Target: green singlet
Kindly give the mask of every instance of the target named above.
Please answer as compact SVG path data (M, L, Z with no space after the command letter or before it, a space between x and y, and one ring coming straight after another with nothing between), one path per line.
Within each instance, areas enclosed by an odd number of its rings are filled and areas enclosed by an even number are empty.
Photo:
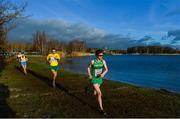
M92 78L91 82L94 86L94 84L99 84L100 86L103 82L102 77L101 79L100 75L103 71L104 65L103 61L99 61L95 60L94 61L92 65L91 72Z

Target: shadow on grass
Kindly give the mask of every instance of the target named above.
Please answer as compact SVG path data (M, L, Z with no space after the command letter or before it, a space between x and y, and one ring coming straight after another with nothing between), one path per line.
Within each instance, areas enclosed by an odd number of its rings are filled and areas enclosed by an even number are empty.
M7 117L5 118L10 117L8 118L12 117L10 118L15 117L16 117L15 113L9 106L6 101L6 98L9 98L9 91L8 86L6 86L0 83L0 118L4 118Z
M99 113L100 113L98 109L89 104L85 101L72 93L70 93L68 89L62 86L61 84L57 83L56 84L56 88L57 88L65 92L65 93L73 98L74 98L80 102L84 105L86 105L92 109L93 110ZM46 84L47 82L47 86L48 84L51 88L52 86L52 80L51 79L36 72L30 69L28 69L28 73L29 73L41 80L45 82Z
M5 68L5 63L4 59L0 57L0 77L1 75L2 70Z
M20 67L16 65L14 65L15 68L22 73L24 73L21 68L22 67Z
M9 91L8 86L3 85L5 84L0 83L0 118L9 118L16 117L16 116L15 112L11 109L6 101L6 98L9 98L9 93L10 95ZM0 75L1 77L1 73L4 69L6 65L5 58L2 53L4 53L3 51L0 55Z

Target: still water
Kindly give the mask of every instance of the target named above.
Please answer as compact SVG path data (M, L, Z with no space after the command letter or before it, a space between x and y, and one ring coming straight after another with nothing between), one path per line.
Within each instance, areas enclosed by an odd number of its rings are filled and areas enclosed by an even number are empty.
M106 79L118 81L138 86L151 88L160 89L165 89L171 91L180 92L180 56L172 55L174 56L166 55L156 55L152 56L144 55L119 55L115 56L105 56L104 59L106 60L109 70L108 74L105 77ZM96 58L93 56L86 56L88 57L83 57L67 58L65 59L68 63L63 64L62 67L63 68L67 70L79 73L87 74L87 67L90 60Z

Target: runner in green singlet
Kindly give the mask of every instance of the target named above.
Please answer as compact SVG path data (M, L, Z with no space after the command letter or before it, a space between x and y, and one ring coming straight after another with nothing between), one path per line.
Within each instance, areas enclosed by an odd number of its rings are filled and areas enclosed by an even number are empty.
M97 59L91 60L91 61L88 67L88 75L90 80L91 78L91 82L93 85L94 89L94 93L95 97L97 95L98 102L99 104L100 110L104 115L106 114L103 108L102 101L102 93L100 87L103 82L103 80L102 80L104 76L108 71L108 70L105 60L103 58L103 50L98 50L95 52L96 58Z

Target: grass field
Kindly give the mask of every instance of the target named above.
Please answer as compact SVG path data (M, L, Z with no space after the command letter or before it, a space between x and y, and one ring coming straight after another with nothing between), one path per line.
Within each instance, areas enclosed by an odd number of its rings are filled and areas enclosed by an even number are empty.
M99 113L98 109L98 105L96 99L92 94L92 89L86 76L72 73L65 71L62 69L58 72L59 74L57 81L57 88L52 88L51 83L51 74L49 70L48 66L45 61L45 58L31 57L28 64L28 74L24 75L19 67L18 63L14 61L5 67L0 73L0 117L105 117ZM104 108L108 115L106 117L180 117L180 94L166 92L144 88L137 87L113 81L105 80L102 86ZM85 93L85 87L89 87L88 93Z

